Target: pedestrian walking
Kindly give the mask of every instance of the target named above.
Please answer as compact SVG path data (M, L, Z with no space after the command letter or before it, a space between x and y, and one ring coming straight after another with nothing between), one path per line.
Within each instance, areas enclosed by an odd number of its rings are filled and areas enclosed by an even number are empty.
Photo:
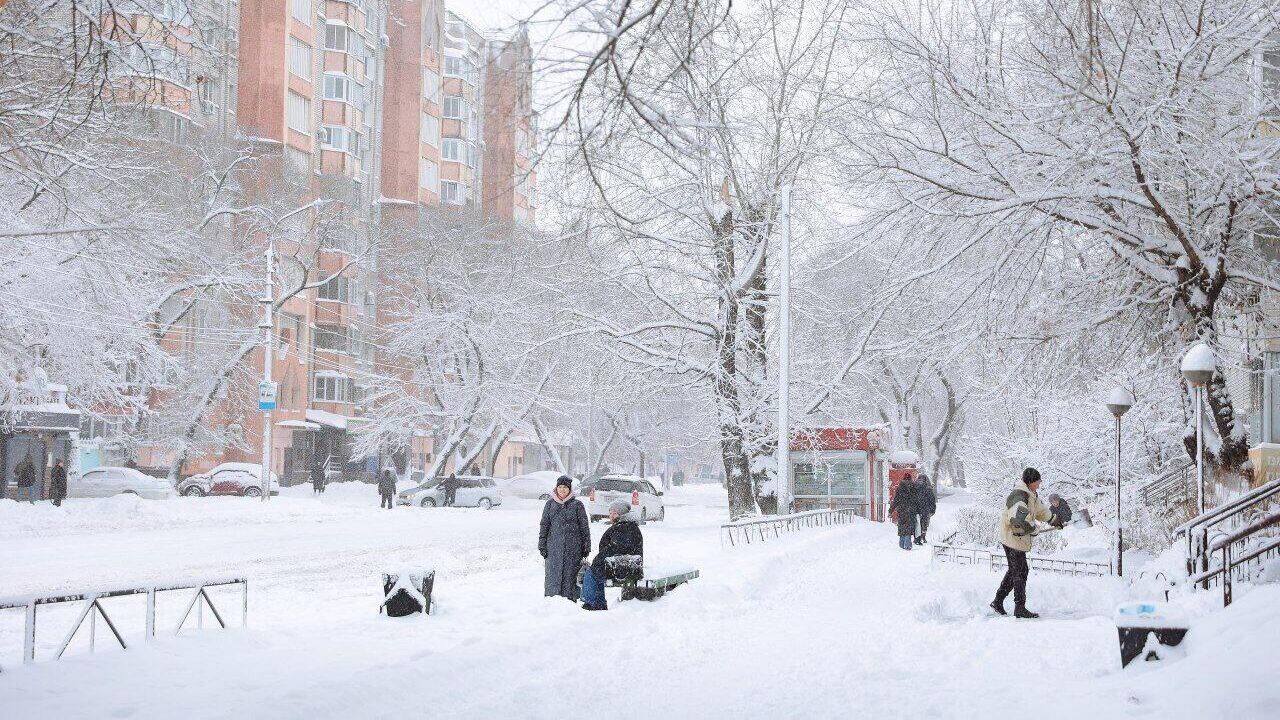
M67 472L61 459L57 459L51 471L50 492L50 497L54 506L60 506L68 491Z
M561 596L577 602L579 595L577 575L590 550L590 524L585 507L581 501L572 495L572 478L562 475L558 479L551 497L547 500L541 517L538 550L544 560L544 596Z
M912 550L912 540L916 533L917 519L919 512L919 506L916 485L911 475L906 475L899 483L889 508L889 512L896 520L900 548L904 550Z
M1043 527L1036 524L1045 523L1058 528L1062 526L1058 518L1040 501L1037 493L1041 482L1040 472L1033 468L1025 468L1021 479L1007 497L1001 518L1000 537L1008 562L1008 567L991 606L999 615L1006 615L1003 602L1012 591L1015 602L1015 618L1036 618L1040 616L1026 608L1026 586L1029 574L1027 555L1032 546L1032 537Z
M624 502L616 501L609 506L609 514L611 525L600 538L597 555L583 573L583 584L582 589L584 608L590 610L607 610L607 603L604 592L605 581L612 576L609 559L620 556L633 556L639 558L643 566L643 538L640 528L631 515L631 506Z
M311 468L310 473L311 484L313 485L313 494L319 494L324 492L326 478L325 467L318 463Z
M448 477L441 483L441 487L444 494L443 505L446 507L453 507L456 500L456 493L459 486L460 482L454 473L450 473Z
M919 474L916 485L918 520L918 533L914 541L915 545L923 545L927 543L927 531L931 517L936 513L937 504L936 495L931 479L926 474Z
M394 497L396 490L396 477L394 472L391 468L387 468L382 471L378 485L379 492L381 496L381 506L391 510L394 505Z
M35 467L30 455L26 455L15 468L16 484L18 488L18 499L21 499L22 495L26 495L28 502L34 504L38 491Z

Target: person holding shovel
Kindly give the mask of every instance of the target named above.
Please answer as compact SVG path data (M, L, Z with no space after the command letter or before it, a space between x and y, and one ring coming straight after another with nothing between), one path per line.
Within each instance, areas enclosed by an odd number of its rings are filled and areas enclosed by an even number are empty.
M1047 528L1040 523L1059 530L1062 526L1062 519L1053 513L1040 501L1037 492L1041 482L1041 474L1034 468L1024 468L1021 480L1006 498L1005 507L1001 517L1000 537L1008 562L1008 567L991 606L999 615L1006 615L1004 601L1011 591L1015 601L1014 616L1018 618L1036 618L1040 616L1026 608L1026 585L1029 574L1027 554L1032 548L1032 536Z

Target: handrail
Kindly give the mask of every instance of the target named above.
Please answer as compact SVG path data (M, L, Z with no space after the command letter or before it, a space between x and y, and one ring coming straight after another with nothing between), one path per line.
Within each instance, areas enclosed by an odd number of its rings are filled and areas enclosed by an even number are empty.
M101 617L122 649L128 649L128 644L100 602L108 598L135 595L146 595L145 639L149 641L155 637L156 607L156 594L160 592L187 590L195 590L173 631L175 636L180 633L194 609L197 613L197 624L203 628L203 609L206 605L220 626L226 628L226 622L207 592L207 588L241 584L241 626L247 626L248 598L248 580L243 575L206 580L96 591L73 592L56 595L0 599L0 609L25 609L25 625L23 647L23 664L35 663L37 608L42 605L83 602L77 618L59 646L55 659L61 658L87 619L89 625L88 638L90 653L95 652L96 620Z
M1200 524L1209 523L1223 519L1227 516L1247 507L1260 499L1266 499L1275 494L1280 493L1280 479L1276 479L1260 486L1243 495L1242 495L1219 507L1210 509L1173 530L1173 535L1176 537Z
M851 524L854 518L860 514L857 508L842 508L840 509L816 510L756 519L735 521L721 525L721 544L723 548L726 538L731 546L735 546L742 542L750 545L753 541L753 535L758 535L758 541L763 542L770 536L778 538L785 532L793 532L800 529L813 527Z
M1007 567L1008 561L1004 555L990 550L957 546L939 543L934 545L931 555L931 563L935 561L974 565L985 565L992 571ZM1062 559L1028 555L1027 559L1029 567L1042 571L1075 576L1106 576L1112 574L1112 566L1108 563Z
M1185 535L1187 540L1186 557L1187 576L1202 576L1209 568L1209 556L1212 551L1209 546L1209 531L1218 525L1235 519L1245 513L1256 509L1280 495L1280 478L1267 483L1221 506L1208 511L1177 528L1173 532L1174 537ZM1200 583L1204 589L1208 589L1207 580Z
M1194 462L1187 462L1156 479L1142 486L1139 491L1145 503L1152 503L1152 497L1158 494L1166 497L1171 488L1187 489L1189 471L1195 468Z
M1217 536L1208 547L1205 558L1211 553L1217 552L1221 553L1221 558L1217 566L1209 567L1207 562L1201 572L1190 575L1189 582L1192 586L1201 585L1207 589L1210 580L1220 579L1223 589L1223 599L1224 607L1232 604L1233 582L1239 569L1274 552L1280 552L1280 537L1274 537L1258 546L1250 548L1242 548L1244 554L1237 557L1233 551L1235 546L1249 540L1259 533L1280 524L1280 510L1255 520L1231 533Z

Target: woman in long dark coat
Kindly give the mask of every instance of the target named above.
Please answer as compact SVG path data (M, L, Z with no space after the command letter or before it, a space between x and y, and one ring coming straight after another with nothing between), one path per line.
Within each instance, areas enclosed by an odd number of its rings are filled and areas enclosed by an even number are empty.
M889 507L889 512L896 520L900 548L907 550L912 550L912 540L916 533L917 517L920 511L919 504L919 496L915 481L909 476L905 476L898 485Z
M590 552L591 541L589 520L584 504L572 495L572 479L562 475L558 480L554 491L544 507L540 525L539 550L545 562L544 595L549 596L562 596L575 601L579 598L577 575L584 560Z

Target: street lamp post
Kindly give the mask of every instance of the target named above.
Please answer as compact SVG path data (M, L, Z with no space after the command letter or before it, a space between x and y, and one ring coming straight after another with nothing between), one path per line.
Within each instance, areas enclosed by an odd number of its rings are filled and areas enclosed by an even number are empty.
M1206 509L1206 497L1203 468L1203 398L1207 384L1210 382L1216 369L1216 362L1212 351L1207 344L1201 342L1192 346L1183 357L1181 369L1185 379L1195 392L1195 423L1197 450L1196 455L1197 477L1197 514L1202 515Z
M1133 405L1133 397L1125 388L1117 387L1111 391L1106 406L1115 418L1115 459L1116 479L1115 490L1116 512L1116 576L1123 576L1123 532L1121 508L1121 418Z

